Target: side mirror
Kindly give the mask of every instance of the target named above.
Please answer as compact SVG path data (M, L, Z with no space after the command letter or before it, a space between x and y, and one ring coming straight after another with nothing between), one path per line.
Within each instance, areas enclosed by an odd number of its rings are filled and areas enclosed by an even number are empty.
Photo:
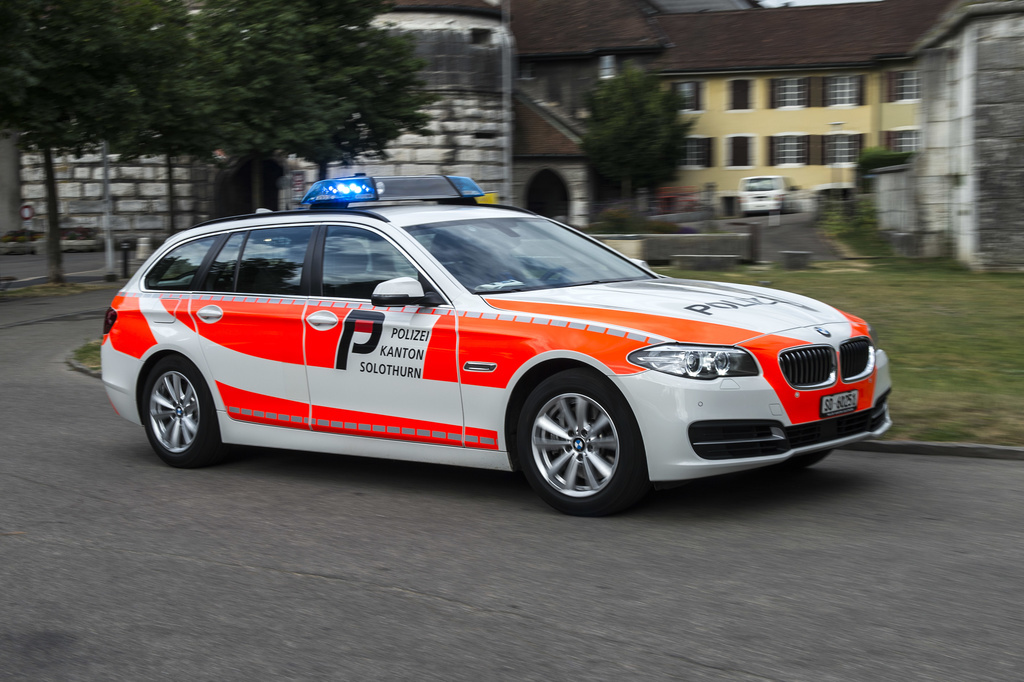
M799 191L799 187L795 185L794 185L789 188L789 189L792 193L793 192Z
M631 262L645 269L649 269L649 265L646 260L634 258L628 258Z
M425 303L427 298L420 282L410 277L400 277L382 282L376 286L371 296L372 305L382 307L412 305Z

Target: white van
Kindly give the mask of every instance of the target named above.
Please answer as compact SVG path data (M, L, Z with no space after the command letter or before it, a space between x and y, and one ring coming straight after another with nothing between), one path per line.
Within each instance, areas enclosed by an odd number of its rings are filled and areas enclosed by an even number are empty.
M783 176L756 176L743 178L740 183L739 190L740 211L744 217L756 213L783 212L791 212L795 207L795 197L789 197L790 179Z

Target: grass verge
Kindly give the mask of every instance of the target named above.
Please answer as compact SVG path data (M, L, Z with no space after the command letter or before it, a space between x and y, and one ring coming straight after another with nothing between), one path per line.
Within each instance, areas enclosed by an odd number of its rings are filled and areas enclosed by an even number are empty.
M101 339L97 339L89 342L74 350L72 355L75 360L89 369L97 371L101 369Z
M88 283L44 284L8 290L3 295L8 298L25 298L55 296L67 296L94 290L115 288L122 286L123 282Z
M723 273L700 273L658 268L661 273L676 277L765 285L813 297L871 322L889 358L894 386L891 407L894 423L886 439L976 442L1024 447L1024 346L1019 339L1024 323L1024 274L1001 273L977 274L951 262L890 259L820 263L810 270L796 271L758 267Z

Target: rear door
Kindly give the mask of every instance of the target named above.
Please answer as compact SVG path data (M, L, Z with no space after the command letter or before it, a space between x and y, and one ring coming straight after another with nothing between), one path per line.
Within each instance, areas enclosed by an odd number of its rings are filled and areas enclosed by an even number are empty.
M303 314L307 302L309 263L316 226L303 225L262 228L233 233L224 243L190 304L207 366L215 381L214 391L219 394L231 420L309 430L308 392L303 355Z
M431 286L401 250L381 233L363 226L336 224L323 226L321 266L313 277L313 288L322 295L312 297L305 311L305 345L313 430L347 435L454 446L464 446L462 407L458 380L456 318L452 306L422 307L374 307L369 300L377 283L400 277L411 277Z

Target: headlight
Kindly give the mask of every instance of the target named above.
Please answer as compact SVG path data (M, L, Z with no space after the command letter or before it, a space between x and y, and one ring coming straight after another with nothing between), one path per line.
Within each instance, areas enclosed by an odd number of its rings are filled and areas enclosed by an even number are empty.
M705 380L715 379L721 377L756 376L759 372L753 357L746 351L733 347L719 347L676 344L667 344L635 350L626 357L633 364L657 371L684 377Z

